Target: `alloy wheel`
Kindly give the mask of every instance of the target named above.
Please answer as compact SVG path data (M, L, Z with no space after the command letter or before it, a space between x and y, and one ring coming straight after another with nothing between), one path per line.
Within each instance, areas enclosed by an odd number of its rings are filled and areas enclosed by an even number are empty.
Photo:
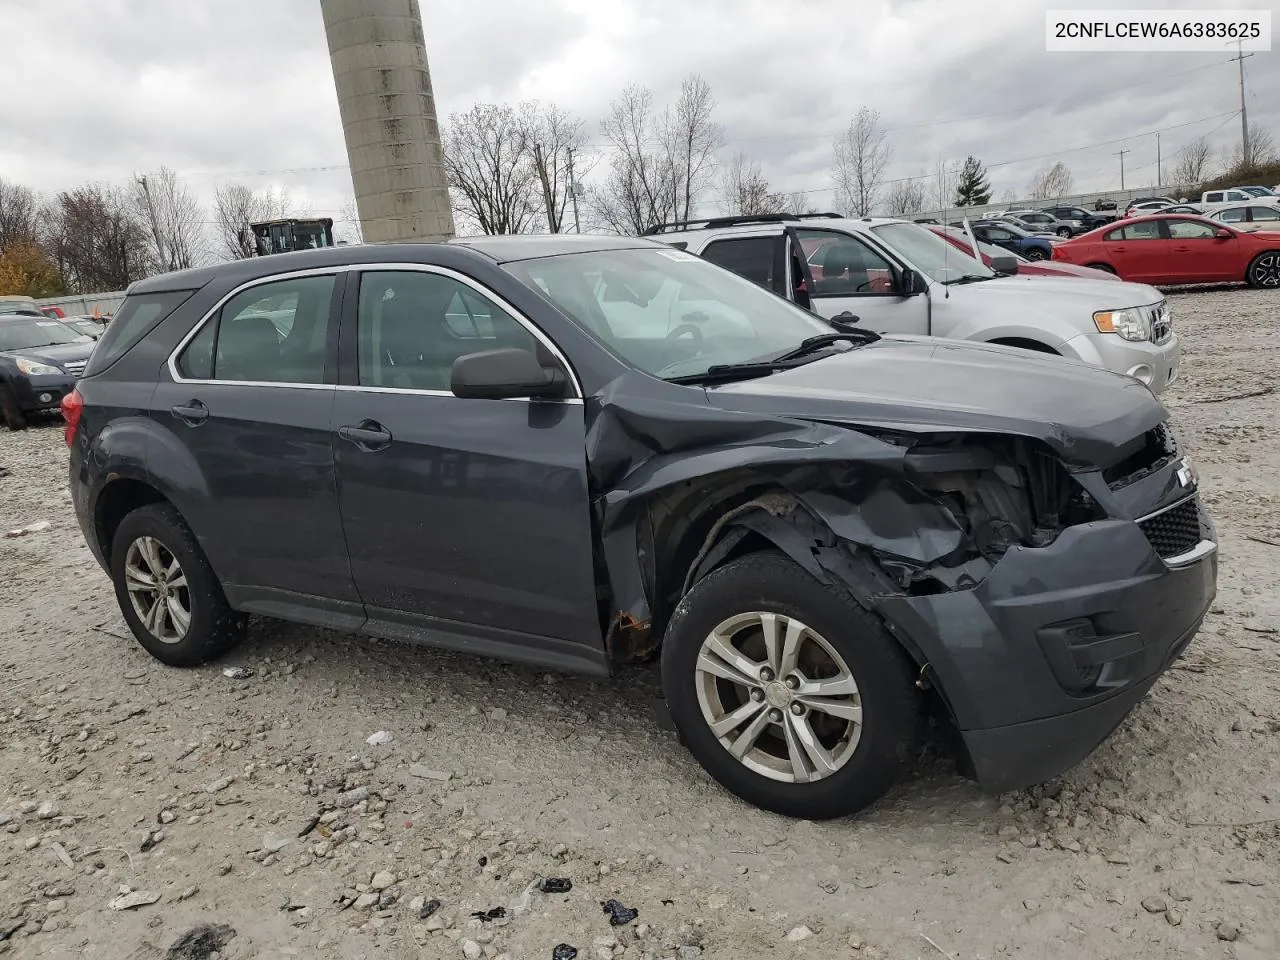
M125 560L126 588L135 613L148 632L159 642L175 645L185 637L191 622L191 601L186 577L176 557L160 540L147 536L140 536L129 545Z
M1267 288L1280 287L1280 253L1267 253L1258 258L1253 264L1251 269L1254 281L1258 286Z
M754 610L721 621L703 641L695 666L697 699L704 719L723 747L750 771L786 783L807 783L823 779L839 771L854 755L863 729L862 701L856 682L844 659L825 638L797 618Z

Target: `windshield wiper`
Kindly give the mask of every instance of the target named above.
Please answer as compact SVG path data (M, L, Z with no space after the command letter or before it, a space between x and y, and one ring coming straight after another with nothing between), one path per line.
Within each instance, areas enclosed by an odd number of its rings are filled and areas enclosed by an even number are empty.
M959 277L944 281L944 285L963 284L986 281L994 278L994 275L988 276L970 274L966 274Z
M874 342L881 339L880 335L870 330L851 329L845 331L822 334L807 338L793 349L773 358L770 362L777 363L798 359L837 342L846 341L859 345Z
M763 376L792 365L788 363L780 363L773 361L750 361L741 363L713 365L703 372L667 378L668 382L679 384L695 384L746 379L757 376Z

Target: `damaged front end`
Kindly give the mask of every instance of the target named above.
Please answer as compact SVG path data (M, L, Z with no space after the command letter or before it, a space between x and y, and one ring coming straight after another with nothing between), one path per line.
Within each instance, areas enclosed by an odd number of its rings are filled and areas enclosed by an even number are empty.
M1001 789L1038 781L1078 761L1105 737L1195 633L1216 588L1216 559L1210 549L1183 565L1156 546L1146 514L1191 503L1202 544L1212 542L1212 527L1190 491L1176 489L1181 461L1159 422L1118 444L1103 464L1072 462L1067 438L962 430L849 425L741 415L711 407L692 413L630 403L597 413L593 434L597 517L608 589L608 650L615 663L652 657L676 604L703 575L740 555L762 549L780 550L821 581L840 583L896 637L920 668L921 685L936 689L967 747L966 765L986 786Z

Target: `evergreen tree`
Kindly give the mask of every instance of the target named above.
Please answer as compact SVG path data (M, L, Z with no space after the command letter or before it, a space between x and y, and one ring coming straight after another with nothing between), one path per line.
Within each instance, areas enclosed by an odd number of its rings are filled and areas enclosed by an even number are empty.
M974 156L969 156L965 161L959 175L955 197L955 206L959 207L985 205L991 200L991 186L985 170L980 162Z

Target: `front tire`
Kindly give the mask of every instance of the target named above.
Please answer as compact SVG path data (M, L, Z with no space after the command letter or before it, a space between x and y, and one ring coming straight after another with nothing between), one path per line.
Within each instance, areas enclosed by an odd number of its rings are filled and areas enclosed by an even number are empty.
M1073 234L1070 227L1062 227L1057 230L1057 235L1062 238L1071 238Z
M14 431L26 430L29 421L18 404L17 399L11 388L6 384L0 384L0 414L9 430Z
M662 683L670 711L682 739L699 762L725 788L751 804L787 816L818 821L853 814L878 800L894 783L917 747L920 715L911 662L875 616L864 610L844 588L819 582L787 557L770 552L748 555L715 570L695 584L676 609L667 628L662 655Z
M168 504L149 504L129 513L119 524L113 538L110 567L120 610L139 644L154 657L167 665L185 667L199 665L227 653L244 638L248 618L230 609L218 579L179 512Z
M1246 280L1251 287L1262 289L1273 289L1280 288L1280 252L1268 251L1260 254L1250 263L1246 275Z

